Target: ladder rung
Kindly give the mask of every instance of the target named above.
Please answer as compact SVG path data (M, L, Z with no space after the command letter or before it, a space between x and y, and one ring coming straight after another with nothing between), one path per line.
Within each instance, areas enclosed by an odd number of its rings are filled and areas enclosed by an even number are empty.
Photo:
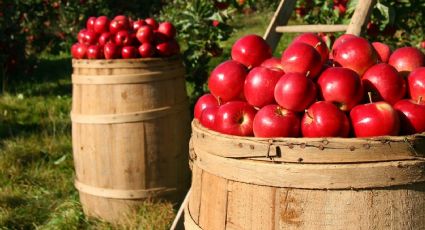
M276 27L276 32L284 33L285 32L339 32L346 31L348 27L348 25L341 24L337 25L322 25L319 24L315 25L298 25L280 26Z

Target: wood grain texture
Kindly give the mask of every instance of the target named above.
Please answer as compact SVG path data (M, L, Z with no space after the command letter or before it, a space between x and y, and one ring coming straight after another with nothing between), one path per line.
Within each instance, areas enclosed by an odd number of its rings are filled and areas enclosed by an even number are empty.
M93 215L112 222L119 221L122 216L143 201L145 196L151 198L160 197L170 199L175 201L183 197L189 181L189 174L187 153L190 127L189 112L184 80L183 67L180 59L176 58L164 59L96 60L73 60L73 73L74 79L83 79L88 75L96 84L85 82L73 82L72 121L72 137L74 162L76 173L76 181L81 185L80 196L84 211L89 216ZM139 81L128 82L128 76L137 76ZM161 71L168 74L174 74L171 78L156 74ZM168 68L181 70L171 73ZM120 76L124 76L122 84L119 82ZM105 84L99 84L106 79ZM131 195L141 197L136 199Z
M349 34L353 34L357 36L361 35L362 31L365 31L367 23L369 19L374 5L375 5L376 1L377 0L362 0L357 2L359 3L357 4L354 12L347 29L346 33Z
M287 33L289 32L294 33L298 33L315 32L313 33L322 32L342 32L347 30L348 26L349 25L341 25L343 24L337 25L324 25L316 24L314 25L294 25L280 26L276 27L276 32L283 33Z
M419 155L412 158L413 152L423 153L424 143L423 134L408 136L371 138L367 139L353 138L327 138L328 145L339 146L340 155L332 148L318 149L318 143L323 143L323 139L315 139L297 138L298 143L307 143L309 153L320 152L324 158L336 158L326 163L302 163L255 160L257 145L278 145L282 143L294 143L294 138L262 139L247 137L234 137L209 131L197 126L195 121L192 125L192 155L194 173L192 180L192 187L198 190L196 197L191 198L196 205L189 204L186 211L187 219L191 220L188 229L202 229L206 230L225 229L330 229L425 229L425 160ZM374 152L362 152L364 159L374 159L369 162L351 162L353 157L344 153L352 151L345 146L369 144L375 147ZM389 146L395 147L399 145L396 149L405 150L397 154L402 160L392 158L396 150L386 152ZM244 153L240 149L240 143L255 146ZM415 151L406 151L411 147ZM236 155L231 152L238 149ZM342 162L336 162L337 156ZM257 148L263 152L265 148ZM382 155L382 162L378 159ZM344 160L345 156L351 160Z

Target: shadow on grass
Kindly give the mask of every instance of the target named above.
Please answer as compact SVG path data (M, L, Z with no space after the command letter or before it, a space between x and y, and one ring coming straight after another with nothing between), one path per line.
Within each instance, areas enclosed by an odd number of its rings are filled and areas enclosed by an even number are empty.
M24 74L22 73L15 76L10 76L9 79L8 91L12 93L23 93L28 96L51 95L71 95L71 91L72 87L71 82L71 77L72 69L71 58L67 57L55 56L53 57L47 57L39 59L35 65L33 70Z

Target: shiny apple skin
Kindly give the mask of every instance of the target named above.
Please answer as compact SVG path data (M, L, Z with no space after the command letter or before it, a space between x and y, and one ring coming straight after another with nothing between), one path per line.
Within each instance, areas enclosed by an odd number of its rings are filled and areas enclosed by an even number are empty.
M271 138L276 137L299 137L300 133L300 125L301 119L298 113L293 111L282 108L276 104L272 104L265 106L258 111L254 119L253 124L253 128L254 136L257 137Z
M425 101L417 101L409 99L401 100L394 105L394 109L398 112L400 118L401 128L400 134L404 135L408 135L412 134L425 132Z

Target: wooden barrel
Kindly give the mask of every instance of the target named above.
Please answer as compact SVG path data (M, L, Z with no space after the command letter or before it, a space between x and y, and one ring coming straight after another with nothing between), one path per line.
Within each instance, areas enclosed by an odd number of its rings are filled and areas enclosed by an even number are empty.
M192 181L190 197L185 212L185 229L221 230L226 229L425 229L425 134L408 136L369 138L281 138L271 139L228 136L203 128L196 120L192 124L192 134L190 152L192 163Z
M73 154L76 174L75 185L79 192L84 212L89 216L95 216L111 222L118 222L129 211L148 198L163 198L177 200L182 197L189 184L190 179L187 153L190 134L190 115L184 79L184 70L181 60L176 57L170 58L103 60L72 60L73 72L72 79L73 87L71 121L72 119L72 136Z

